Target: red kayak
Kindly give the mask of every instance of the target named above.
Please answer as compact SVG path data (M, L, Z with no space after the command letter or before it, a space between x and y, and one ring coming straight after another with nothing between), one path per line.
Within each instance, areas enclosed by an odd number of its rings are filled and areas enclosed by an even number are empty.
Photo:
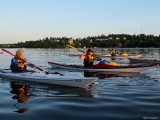
M158 66L158 64L142 65L131 65L121 66L117 66L106 64L100 64L94 65L91 67L85 67L78 65L72 65L62 64L51 62L49 62L47 63L54 67L64 68L67 69L76 70L95 71L114 71L118 72L116 71L121 72L143 72L149 69L153 68L157 68Z

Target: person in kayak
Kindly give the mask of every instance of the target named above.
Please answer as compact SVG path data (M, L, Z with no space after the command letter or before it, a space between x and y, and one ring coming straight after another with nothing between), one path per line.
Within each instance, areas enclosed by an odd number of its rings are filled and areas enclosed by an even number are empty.
M30 61L28 61L24 58L25 56L24 51L21 49L16 51L16 55L17 57L12 58L10 67L12 72L28 72L30 71L26 69L27 67L27 65L31 67L36 69L33 64L32 66L29 62ZM45 71L44 69L43 72Z
M110 56L116 56L116 52L114 48L113 48L110 54L112 55Z
M93 51L90 49L87 50L87 51L83 53L80 57L80 59L84 59L84 67L89 67L93 66L94 60L103 61L103 59L100 59L93 56Z

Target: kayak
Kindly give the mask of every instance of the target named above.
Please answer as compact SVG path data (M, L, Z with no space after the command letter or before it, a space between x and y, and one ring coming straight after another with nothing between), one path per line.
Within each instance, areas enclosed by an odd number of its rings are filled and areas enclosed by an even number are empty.
M92 54L95 56L107 57L116 58L138 58L142 56L143 55L145 54L132 55L121 55L111 56L111 54ZM81 56L81 54L69 54L69 56Z
M92 55L96 56L109 57L112 55L110 54L94 54ZM69 56L81 56L83 54L69 54Z
M132 63L147 63L151 64L155 63L156 64L160 64L160 60L153 60L141 59L137 59L129 58L129 61Z
M158 64L142 65L131 65L121 66L117 66L106 64L100 64L94 65L90 67L84 67L80 65L73 65L61 64L53 62L49 62L47 63L54 67L64 68L67 69L76 70L91 71L108 71L112 72L111 71L115 72L119 71L117 72L143 72L152 68L154 68L158 67Z
M99 56L106 57L110 57L112 55L110 54L92 54L95 56Z
M1 70L0 73L0 77L4 78L22 81L42 83L53 84L57 85L61 85L73 87L80 87L85 88L89 85L95 83L93 82L97 80L97 78L78 77L70 76L64 76L57 74L49 74L37 72L26 72L18 73L14 73L9 70Z
M137 55L127 55L129 56L121 55L111 56L111 58L139 58L143 55L145 54L139 54Z

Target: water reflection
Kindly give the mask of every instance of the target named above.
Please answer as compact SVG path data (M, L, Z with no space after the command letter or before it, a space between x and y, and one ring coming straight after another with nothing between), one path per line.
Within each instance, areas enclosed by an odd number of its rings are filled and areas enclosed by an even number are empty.
M19 84L16 82L12 82L11 81L10 86L12 89L13 90L9 91L15 95L11 98L16 99L17 99L18 103L14 104L14 108L15 106L18 110L19 111L15 111L13 112L21 113L25 113L30 109L28 108L20 108L16 105L21 104L25 104L27 100L31 98L33 95L33 97L37 97L37 95L33 94L30 90L29 91L30 87L23 84Z
M89 89L80 88L68 87L56 85L53 85L43 84L43 87L41 84L33 83L23 83L23 84L16 82L10 82L10 86L12 90L10 92L14 94L14 96L12 98L17 100L17 104L16 102L13 106L19 110L13 112L22 113L26 113L30 110L29 109L28 107L21 108L19 104L23 105L26 104L29 99L36 97L64 97L68 98L69 97L83 98L87 98L91 99L96 98L99 96L95 93L94 92L94 87L92 85L87 88Z
M24 113L28 112L29 108L22 108L16 107L18 106L16 105L20 103L15 103L17 104L14 104L14 108L15 107L19 110L17 111L13 111L19 113Z
M84 98L90 98L88 99L96 98L97 96L96 92L95 94L93 90L95 89L94 88L92 85L88 87L88 89L81 88L77 88L64 86L53 85L49 85L49 86L46 87L48 88L40 88L41 90L46 91L47 94L43 95L39 95L40 97L44 96L42 97L69 97Z
M138 73L134 72L136 73L132 72L134 73L130 72L107 72L109 71L105 72L92 72L84 71L84 77L98 77L100 79L110 78L115 77L131 77L129 78L137 77L148 78L150 77L145 74L141 73L136 72Z

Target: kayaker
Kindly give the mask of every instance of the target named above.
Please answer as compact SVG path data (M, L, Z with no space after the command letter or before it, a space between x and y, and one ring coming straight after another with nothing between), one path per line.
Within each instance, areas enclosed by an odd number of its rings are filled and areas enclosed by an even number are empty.
M111 54L110 52L111 56L116 56L116 52L115 49L112 49Z
M26 72L30 71L26 69L27 67L27 65L31 67L36 69L33 64L32 66L29 62L30 61L28 61L24 58L25 56L24 51L21 49L16 51L16 55L17 57L12 58L11 62L11 66L10 67L13 73L14 72ZM41 71L44 72L45 72L45 70Z
M84 67L89 67L93 66L94 60L103 61L103 59L100 59L93 56L93 51L90 49L87 50L87 51L83 53L80 57L80 59L84 59Z

